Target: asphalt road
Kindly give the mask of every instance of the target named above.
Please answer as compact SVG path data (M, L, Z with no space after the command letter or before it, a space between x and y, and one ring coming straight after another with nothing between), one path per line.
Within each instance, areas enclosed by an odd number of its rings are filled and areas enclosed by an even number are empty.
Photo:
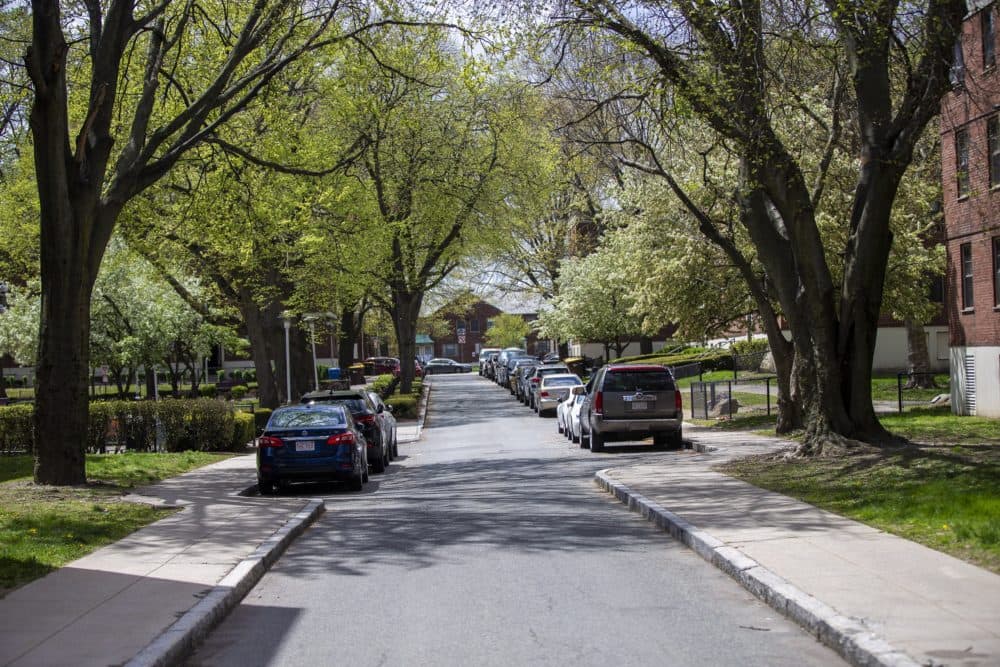
M647 461L652 457L677 457L679 465L689 454L616 446L597 456L558 436L553 418L540 419L491 382L472 374L434 377L431 406L421 442L401 446L401 458L357 495L326 484L295 489L295 493L326 497L328 511L283 557L189 660L189 665L350 665L354 667L381 665L715 665L766 666L843 665L839 658L670 537L597 490L591 478L597 469Z

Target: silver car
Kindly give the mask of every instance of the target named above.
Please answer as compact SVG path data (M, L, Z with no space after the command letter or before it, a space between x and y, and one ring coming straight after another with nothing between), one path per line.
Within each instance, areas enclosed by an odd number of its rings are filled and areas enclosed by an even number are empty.
M556 373L541 376L536 392L535 404L537 412L540 418L550 411L556 410L560 403L570 398L572 387L584 385L582 381L577 375L569 373Z

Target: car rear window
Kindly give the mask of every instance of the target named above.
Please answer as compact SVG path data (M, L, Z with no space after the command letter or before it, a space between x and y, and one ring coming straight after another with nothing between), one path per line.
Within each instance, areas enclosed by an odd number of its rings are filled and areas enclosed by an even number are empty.
M326 404L343 405L347 407L352 413L356 413L365 411L369 409L367 403L362 398L354 397L331 397L329 398L313 398L309 400Z
M551 368L540 367L537 371L540 376L550 375L557 374L564 374L568 372L568 369L563 367Z
M634 371L617 370L608 372L604 379L603 390L608 391L632 391L639 389L650 391L669 391L675 388L671 375L665 371L650 370Z
M582 385L581 381L575 378L567 377L554 377L543 380L546 387L555 386L571 386Z
M275 412L272 416L267 428L333 427L346 427L346 421L344 413L339 410L312 410L304 408L302 409L292 409Z

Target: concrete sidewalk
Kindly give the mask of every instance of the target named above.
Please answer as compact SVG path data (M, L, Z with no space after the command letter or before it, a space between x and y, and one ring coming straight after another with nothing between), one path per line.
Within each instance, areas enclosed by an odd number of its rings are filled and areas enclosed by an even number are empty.
M301 497L241 495L253 489L257 480L253 455L228 459L138 490L129 499L181 510L19 589L0 599L0 640L0 665L22 667L131 665L136 666L173 664L244 596L291 541L324 510L323 501ZM408 443L419 439L422 422L401 422L397 429L397 442Z
M951 667L1000 666L1000 576L928 548L775 493L766 491L711 470L711 466L731 458L779 450L795 443L744 433L720 433L686 426L686 434L700 452L686 452L656 464L602 470L597 476L598 484L659 525L784 614L793 618L855 665L947 665Z
M7 621L0 626L0 665L33 666L74 665L166 665L242 597L294 537L323 510L323 502L306 498L259 498L237 495L255 482L255 460L249 455L222 461L139 490L137 500L183 509L17 590L0 600L0 616Z

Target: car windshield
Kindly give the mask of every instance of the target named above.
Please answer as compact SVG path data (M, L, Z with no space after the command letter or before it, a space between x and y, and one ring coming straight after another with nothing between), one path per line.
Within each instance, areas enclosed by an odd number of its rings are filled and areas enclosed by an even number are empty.
M309 427L346 427L346 419L342 410L336 409L318 409L302 408L292 408L274 411L267 428L274 428L283 429Z
M603 390L608 391L633 391L637 389L652 391L666 391L674 389L674 381L668 372L659 370L642 370L638 371L624 370L608 371L604 381Z
M448 359L444 359L438 358L440 359L433 359L428 363L433 364L450 364L454 363L452 360Z
M554 368L550 368L542 367L537 370L538 375L541 376L557 374L563 374L567 372L567 369L562 367Z

